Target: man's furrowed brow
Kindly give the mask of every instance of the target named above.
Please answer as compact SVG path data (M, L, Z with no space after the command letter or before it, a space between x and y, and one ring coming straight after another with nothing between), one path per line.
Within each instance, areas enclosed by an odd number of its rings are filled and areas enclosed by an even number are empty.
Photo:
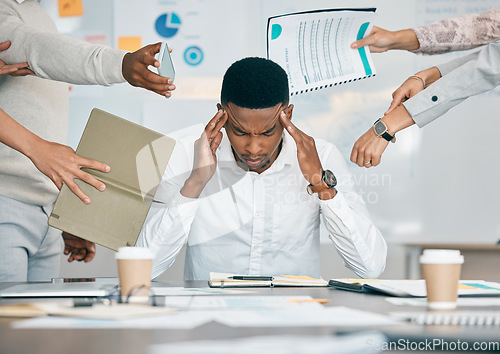
M234 122L232 122L232 129L236 131L237 132L247 134L247 132L243 130L234 124Z
M228 110L228 121L230 124L232 129L237 132L244 134L249 134L241 124L237 121L236 117L231 108L228 104L227 106ZM268 134L272 133L277 126L279 120L279 116L282 110L280 106L277 110L276 114L274 114L272 123L270 123L274 125L272 127L258 134Z
M267 134L272 132L276 128L277 124L276 122L271 128L263 132L263 134Z
M240 126L242 128L243 128L239 122L237 121L235 116L231 108L228 103L227 107L228 109L228 117L230 122L231 120L233 127Z
M235 132L243 134L250 134L245 130L240 128L234 124L231 124L231 127ZM276 128L277 127L277 123L275 123L272 127L258 134L269 134L273 132Z

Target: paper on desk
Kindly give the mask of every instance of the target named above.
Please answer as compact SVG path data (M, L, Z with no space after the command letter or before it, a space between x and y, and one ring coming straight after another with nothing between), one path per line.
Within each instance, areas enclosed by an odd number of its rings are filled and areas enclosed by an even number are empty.
M483 307L500 306L500 298L492 297L474 297L470 298L457 298L457 304L459 307L466 306L479 307ZM392 297L385 300L392 304L402 306L416 306L427 307L427 298L397 298Z
M46 311L32 303L15 303L13 304L6 304L0 306L0 317L22 318L25 317L29 318L34 317L47 315Z
M254 291L241 290L223 289L216 289L207 287L205 288L194 288L172 287L152 287L152 295L163 296L174 296L213 295L238 295L250 293L254 293Z
M64 329L73 328L94 328L117 329L125 328L132 329L192 329L209 322L213 320L213 316L210 312L202 311L191 311L187 312L178 312L167 315L117 320L89 319L81 318L59 317L48 316L18 321L12 323L12 328L20 329L25 328L59 328Z
M188 354L196 354L200 353L211 354L232 354L236 352L240 354L268 353L279 354L299 353L318 354L343 353L363 353L370 352L374 353L380 351L383 347L379 343L386 343L387 339L382 333L374 331L365 331L347 335L337 336L312 336L284 335L258 336L243 338L220 340L211 340L180 342L175 343L154 345L150 346L149 354L161 354L165 353Z
M319 326L358 326L363 327L372 326L393 325L401 323L387 316L344 307L322 307L316 310L308 306L301 310L297 307L293 309L289 308L274 309L250 310L180 311L169 315L119 320L103 320L55 317L43 317L20 321L12 323L12 328L124 328L147 329L191 329L211 321L215 321L233 327L296 327Z
M165 307L199 309L249 309L272 308L298 308L303 309L306 307L309 309L320 308L324 306L317 302L311 302L312 296L204 296L200 297L196 296L172 296L165 298ZM300 302L307 300L309 302Z
M155 307L147 305L135 304L115 304L111 305L97 304L88 307L86 306L77 307L71 306L66 306L56 303L41 303L37 305L45 310L50 316L62 316L82 318L101 319L113 319L113 320L144 317L157 316L174 313L177 310L165 307Z
M421 279L419 280L383 280L379 282L372 282L368 284L371 287L388 294L399 296L426 297L426 291L425 280ZM483 280L460 280L458 288L458 296L500 296L500 284L493 282L487 282Z
M175 309L164 307L154 307L145 305L129 304L115 304L111 305L97 304L90 306L75 307L72 300L60 302L39 302L15 304L8 304L0 306L0 317L23 317L54 316L60 316L82 318L105 319L123 319L135 317L143 317L163 315L177 311Z
M231 310L215 312L215 321L233 327L289 327L297 326L301 327L306 326L371 326L392 325L400 323L387 316L345 307L323 307L314 311L308 308L303 310L298 309L292 310L288 309L268 309L247 311L239 310Z

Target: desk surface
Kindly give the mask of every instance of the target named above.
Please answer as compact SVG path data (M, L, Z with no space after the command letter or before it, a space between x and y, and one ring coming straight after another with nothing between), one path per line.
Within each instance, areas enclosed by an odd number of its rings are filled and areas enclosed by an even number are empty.
M80 354L103 353L147 353L149 345L181 341L212 339L227 339L253 336L287 334L292 335L328 335L356 331L360 328L318 327L287 327L233 328L214 322L206 324L191 330L153 329L149 330L125 329L12 329L10 325L15 319L2 318L0 322L0 352L12 354L17 353L55 354L64 353ZM346 306L383 314L396 311L425 311L425 308L396 306L385 301L385 296L355 293L329 288L255 288L255 295L309 295L316 298L327 298L331 301L325 306ZM418 341L437 338L450 340L473 341L500 341L499 328L482 328L451 326L422 326L411 324L400 324L402 325L375 328L384 332L391 341L405 339ZM206 287L206 282L179 282L161 283L165 286ZM0 288L12 284L0 283ZM0 300L0 304L8 302L6 300Z

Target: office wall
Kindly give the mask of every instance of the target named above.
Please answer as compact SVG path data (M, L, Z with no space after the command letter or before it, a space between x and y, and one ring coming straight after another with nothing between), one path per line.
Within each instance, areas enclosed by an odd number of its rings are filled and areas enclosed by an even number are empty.
M188 125L205 122L215 114L223 72L233 61L246 56L266 56L266 24L269 16L291 12L334 7L378 7L375 25L392 30L412 27L448 17L482 11L500 4L499 0L329 1L312 0L306 2L297 0L277 1L186 0L110 1L84 0L84 16L58 19L55 0L41 2L53 16L62 32L80 39L117 46L119 37L139 37L143 45L163 40L154 25L161 15L175 13L179 21L168 26L176 34L168 39L176 71L176 90L172 98L167 100L152 93L123 84L112 87L72 87L70 103L70 121L69 144L76 147L91 109L97 107L167 134ZM500 90L496 90L470 99L424 129L413 127L399 134L397 143L388 147L381 166L364 170L353 165L352 170L358 190L362 195L375 222L390 244L388 274L400 277L404 268L404 256L400 244L411 242L468 243L495 243L500 237L500 219L496 218L500 189L495 186L500 176L496 153L500 143L496 137L500 123L498 119ZM294 121L309 134L335 143L348 161L353 143L387 108L391 100L391 93L410 75L421 69L449 60L465 53L457 53L427 57L397 51L373 55L377 75L372 78L318 92L293 97ZM100 247L97 259L89 265L68 265L63 262L63 275L115 272L113 253ZM324 236L322 267L325 277L342 275L344 271L333 247ZM166 277L182 273L182 262L177 262Z

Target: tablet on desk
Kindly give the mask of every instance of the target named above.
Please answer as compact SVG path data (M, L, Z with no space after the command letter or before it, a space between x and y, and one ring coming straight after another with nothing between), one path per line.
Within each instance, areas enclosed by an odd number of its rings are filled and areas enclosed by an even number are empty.
M0 290L0 298L20 298L43 297L99 297L111 295L117 290L118 284L119 283L111 281L107 283L99 282L64 283L30 283L14 285Z

